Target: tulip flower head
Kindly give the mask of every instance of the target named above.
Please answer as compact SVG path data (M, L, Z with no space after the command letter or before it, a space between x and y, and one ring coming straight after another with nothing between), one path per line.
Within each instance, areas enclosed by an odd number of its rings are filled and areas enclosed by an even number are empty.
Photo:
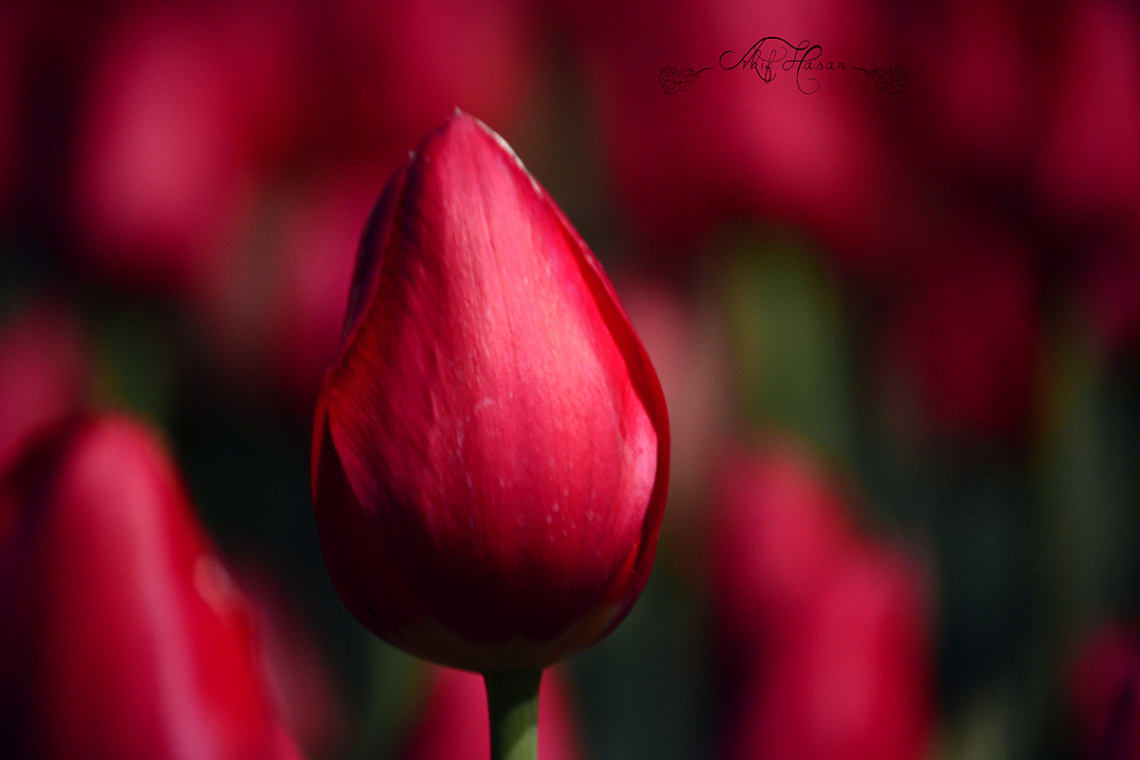
M0 700L0 742L5 757L90 758L301 760L296 743L272 710L258 663L256 639L243 599L198 521L171 455L149 427L125 416L109 414L66 419L31 442L0 481L0 607L6 613L0 640L0 673L10 685Z
M347 606L374 634L418 656L446 665L484 672L546 666L602 639L624 618L648 580L664 506L670 441L663 395L651 364L601 267L569 222L498 134L458 110L392 177L373 212L360 247L341 346L317 399L312 458L313 497L324 556L331 578Z

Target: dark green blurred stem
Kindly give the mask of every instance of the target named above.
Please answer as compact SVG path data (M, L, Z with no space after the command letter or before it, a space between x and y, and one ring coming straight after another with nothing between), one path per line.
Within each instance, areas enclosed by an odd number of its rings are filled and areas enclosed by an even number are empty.
M538 711L539 689L542 669L529 669L484 673L490 717L491 749L491 760L537 760Z

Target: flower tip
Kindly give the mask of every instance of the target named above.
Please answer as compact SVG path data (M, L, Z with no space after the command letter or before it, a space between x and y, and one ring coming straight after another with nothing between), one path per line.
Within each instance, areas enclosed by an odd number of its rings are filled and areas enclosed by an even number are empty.
M477 135L479 139L485 140L489 138L490 142L500 151L511 159L518 169L522 171L529 180L532 187L541 195L545 194L534 177L530 173L521 159L506 139L480 119L456 107L455 111L433 134L429 140L445 136L454 128L458 128L458 132L452 135Z
M464 111L457 106L454 111L435 132L440 133L444 133L456 126L468 129L476 127L482 128L483 132L494 133L484 122Z

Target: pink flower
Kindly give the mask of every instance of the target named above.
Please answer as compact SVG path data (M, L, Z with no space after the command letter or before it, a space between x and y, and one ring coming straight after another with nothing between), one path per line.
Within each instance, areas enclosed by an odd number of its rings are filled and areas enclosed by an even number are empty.
M669 446L665 403L654 370L600 266L570 224L501 138L471 116L458 112L426 140L389 183L372 215L361 246L340 350L317 403L312 454L313 495L326 565L343 601L378 636L424 659L472 670L543 667L599 641L623 619L648 580L664 506Z
M72 420L26 452L0 485L0 564L0 598L6 613L2 667L19 687L5 689L0 732L15 755L45 758L300 758L295 745L270 711L254 661L251 634L241 598L196 521L179 476L165 451L148 428L126 418L108 416Z

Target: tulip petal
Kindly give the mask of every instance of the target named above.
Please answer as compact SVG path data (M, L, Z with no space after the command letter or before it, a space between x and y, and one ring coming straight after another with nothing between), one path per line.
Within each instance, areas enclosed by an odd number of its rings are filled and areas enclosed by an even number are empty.
M478 121L459 112L424 143L386 188L362 243L341 352L321 395L314 441L314 493L319 515L343 508L354 513L355 535L369 535L354 551L382 554L385 561L368 563L389 624L370 623L385 638L402 638L394 629L427 625L410 608L421 604L423 615L460 640L483 642L541 659L554 641L579 643L583 631L596 638L624 615L645 582L661 518L668 445L664 404L654 372L598 263L558 209L501 139ZM345 495L330 498L320 480L343 479ZM330 569L340 588L356 581ZM329 524L321 532L339 535L349 526ZM339 538L322 538L328 555ZM542 647L517 645L517 641L546 642ZM323 499L346 505L323 509Z

